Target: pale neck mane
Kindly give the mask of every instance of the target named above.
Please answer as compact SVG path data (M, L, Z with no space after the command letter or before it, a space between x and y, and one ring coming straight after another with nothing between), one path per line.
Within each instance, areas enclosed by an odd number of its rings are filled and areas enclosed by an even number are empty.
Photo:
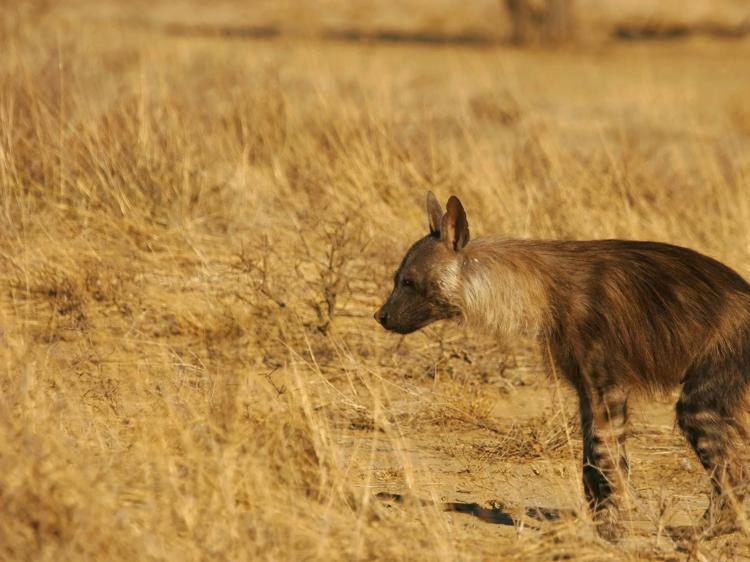
M544 265L530 245L521 240L509 240L496 237L483 237L474 240L463 249L464 255L456 294L465 322L478 328L505 334L538 333L544 328L549 316L549 298L544 283Z

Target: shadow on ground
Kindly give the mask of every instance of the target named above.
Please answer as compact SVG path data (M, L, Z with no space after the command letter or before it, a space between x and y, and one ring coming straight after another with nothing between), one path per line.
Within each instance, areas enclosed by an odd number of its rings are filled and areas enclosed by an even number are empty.
M496 504L492 507L486 507L474 502L444 502L439 506L445 511L466 514L475 517L484 522L497 525L514 526L521 523L518 517L514 517L503 504ZM677 544L678 552L691 552L701 540L721 535L732 531L710 530L703 530L698 526L670 526L665 529L668 536ZM529 519L540 523L558 521L564 518L571 518L576 516L576 512L572 510L562 510L535 506L522 509L525 516L523 523L527 526L536 527L529 523ZM381 492L376 494L377 498L385 503L432 505L432 501L394 493Z
M488 523L501 525L512 526L519 522L500 503L488 508L472 502L446 502L439 505L446 511L468 514ZM526 517L541 522L559 520L564 517L576 516L574 510L561 510L539 507L527 507L524 512ZM381 492L375 496L382 501L402 504L407 503L416 503L430 506L433 502L400 494Z

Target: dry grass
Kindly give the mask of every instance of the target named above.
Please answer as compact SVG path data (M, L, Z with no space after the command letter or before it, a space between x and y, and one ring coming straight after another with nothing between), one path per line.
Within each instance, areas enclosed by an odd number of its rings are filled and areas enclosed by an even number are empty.
M489 48L350 45L301 38L249 41L165 34L141 5L34 2L2 5L0 98L0 560L238 560L363 559L438 560L617 560L734 559L750 555L747 539L737 535L680 547L665 536L664 524L700 515L707 487L701 471L673 430L668 402L639 404L632 450L638 513L622 544L598 540L585 516L538 524L522 517L526 506L581 511L574 401L543 376L529 341L492 342L443 324L402 339L381 332L370 318L406 245L426 229L422 206L425 189L462 195L474 233L504 232L515 236L655 239L688 245L720 258L750 277L749 45L739 42L604 46L555 53ZM501 505L520 515L513 526L493 525L465 513L443 513L440 501ZM155 21L202 19L201 13L158 6ZM427 500L388 506L374 497L379 490ZM349 16L336 2L331 24Z

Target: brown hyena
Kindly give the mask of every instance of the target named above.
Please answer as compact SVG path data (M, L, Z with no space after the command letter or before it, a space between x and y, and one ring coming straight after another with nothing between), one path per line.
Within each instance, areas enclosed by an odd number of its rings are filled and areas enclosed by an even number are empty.
M743 495L743 470L736 450L745 436L743 420L750 367L750 286L741 276L720 262L691 250L663 243L619 240L571 241L516 240L490 236L470 240L468 223L462 203L452 195L444 213L432 192L427 195L429 234L411 246L395 275L393 293L374 316L385 328L405 335L440 319L457 318L486 331L497 333L536 333L551 359L551 367L569 381L578 394L583 435L583 483L588 502L597 519L616 514L618 492L622 491L628 467L624 448L628 395L635 390L664 390L682 384L682 390L676 409L678 424L710 477L714 492L704 520L713 530L724 531L734 527Z

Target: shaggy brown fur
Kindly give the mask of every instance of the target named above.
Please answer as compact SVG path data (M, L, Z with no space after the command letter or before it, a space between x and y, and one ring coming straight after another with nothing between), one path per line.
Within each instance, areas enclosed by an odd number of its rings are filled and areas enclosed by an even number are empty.
M375 316L385 328L406 334L439 319L457 317L484 330L507 333L530 332L536 334L551 357L551 367L569 381L578 394L584 445L583 478L587 498L595 514L613 513L628 470L624 447L628 395L635 390L662 390L684 385L676 408L678 424L711 478L714 491L706 522L722 530L732 527L742 495L743 471L737 456L737 444L745 435L743 416L750 372L750 285L732 269L692 250L663 243L616 240L576 241L511 240L487 236L471 241L465 211L457 197L450 197L445 214L430 192L427 204L430 234L412 246L396 274L393 293Z

